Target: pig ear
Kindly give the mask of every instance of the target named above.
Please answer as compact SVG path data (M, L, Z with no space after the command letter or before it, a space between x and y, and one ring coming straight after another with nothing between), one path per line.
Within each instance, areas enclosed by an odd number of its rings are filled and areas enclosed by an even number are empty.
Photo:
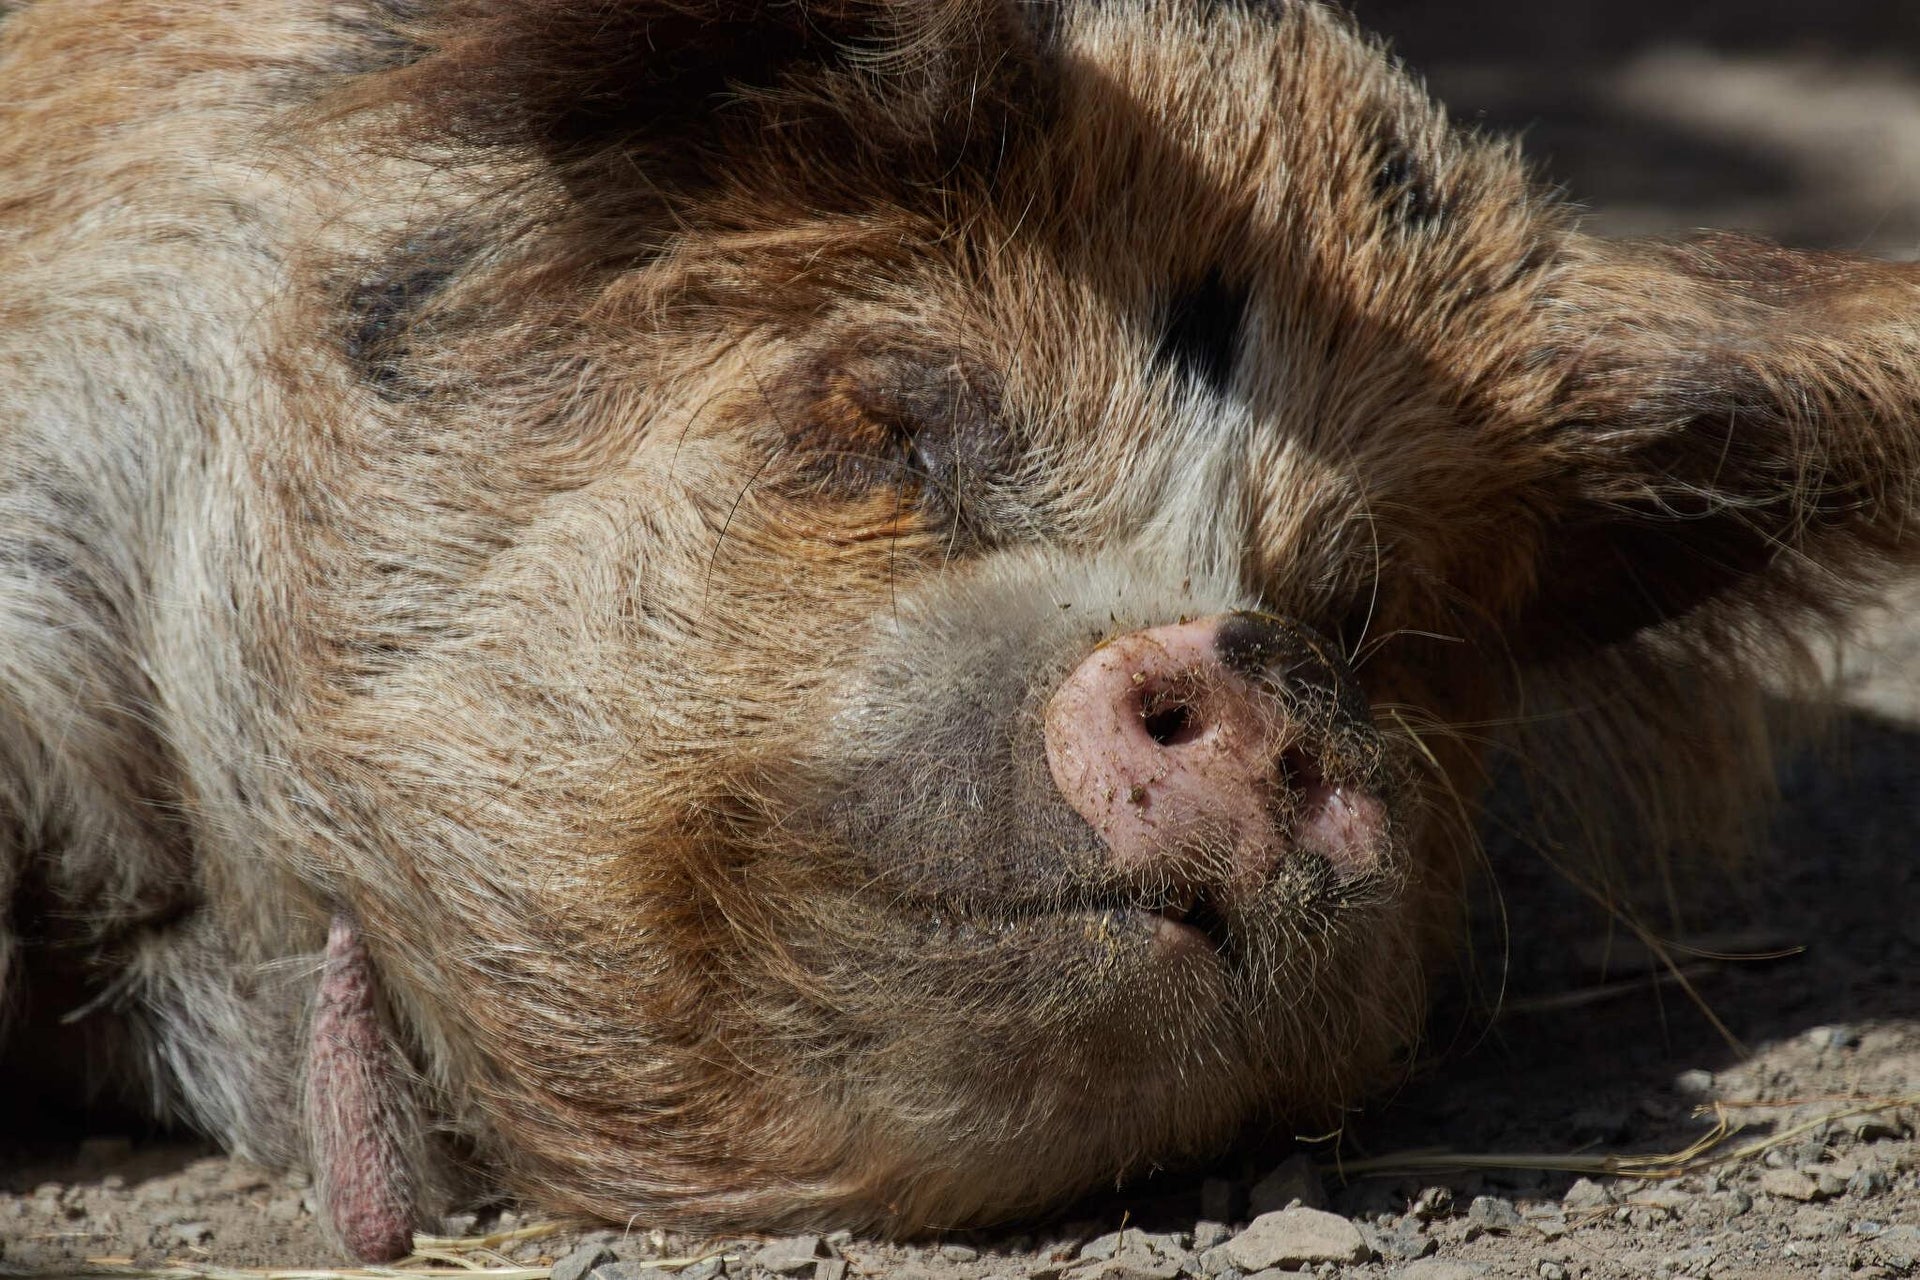
M1783 624L1842 611L1920 553L1915 490L1920 487L1920 273L1910 267L1797 251L1743 238L1715 237L1678 245L1577 243L1556 295L1551 337L1539 359L1553 380L1540 456L1548 460L1552 490L1536 587L1519 631L1523 653L1552 656L1605 647L1658 625L1693 616L1761 618Z
M810 163L833 163L853 149L869 156L875 147L917 147L965 127L965 104L979 101L984 82L1003 76L1029 38L1012 0L452 0L407 31L422 56L378 78L374 95L435 136L465 144L530 145L565 168L621 172L650 184L729 175L768 147L804 148ZM831 127L838 136L815 138L808 131Z

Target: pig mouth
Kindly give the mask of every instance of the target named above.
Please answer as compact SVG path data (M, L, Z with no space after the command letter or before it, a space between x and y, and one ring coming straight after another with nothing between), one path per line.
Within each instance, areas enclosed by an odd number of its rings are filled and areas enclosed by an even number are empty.
M1396 896L1390 876L1370 875L1360 882L1307 843L1298 842L1280 883L1266 885L1254 894L1210 878L1145 887L1123 883L1069 888L1042 895L1001 897L935 894L891 898L892 910L925 937L959 945L992 946L1086 931L1117 942L1132 937L1169 960L1209 956L1230 970L1237 969L1260 944L1258 935L1282 933L1296 939L1331 929L1338 918L1389 907Z
M1160 931L1169 945L1205 945L1228 964L1237 962L1240 954L1236 935L1211 891L1197 890L1152 909L1150 913L1161 921Z
M1178 963L1209 956L1232 971L1249 957L1283 946L1310 945L1317 934L1350 933L1361 918L1392 910L1400 897L1405 832L1397 820L1399 792L1383 769L1357 775L1309 748L1279 751L1269 766L1268 792L1256 835L1242 822L1189 821L1170 830L1167 843L1145 865L1117 865L1094 829L1077 815L1059 813L1060 823L1012 834L1010 842L966 840L969 831L933 839L913 822L872 822L871 790L840 796L829 831L866 875L844 887L925 943L969 952L1037 947L1056 953L1064 940L1082 932L1116 946L1131 941L1152 946L1156 958ZM1369 849L1364 859L1354 853L1361 838Z

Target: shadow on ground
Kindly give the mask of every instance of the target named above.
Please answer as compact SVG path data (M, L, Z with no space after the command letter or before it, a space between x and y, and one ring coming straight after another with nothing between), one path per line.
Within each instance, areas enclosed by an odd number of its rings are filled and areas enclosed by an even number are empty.
M1577 199L1595 208L1594 228L1608 234L1646 234L1710 226L1759 230L1791 243L1911 257L1920 246L1920 57L1920 7L1900 0L1714 0L1682 5L1633 0L1602 6L1532 4L1511 0L1353 0L1360 22L1386 35L1459 119L1523 134L1529 156Z

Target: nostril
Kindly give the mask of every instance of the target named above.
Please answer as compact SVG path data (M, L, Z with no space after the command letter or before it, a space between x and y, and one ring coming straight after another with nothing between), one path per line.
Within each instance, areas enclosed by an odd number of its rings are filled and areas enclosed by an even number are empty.
M1175 747L1194 740L1201 736L1204 725L1190 694L1176 689L1148 689L1140 699L1140 717L1144 731L1153 742L1162 747Z
M1148 736L1162 747L1175 745L1192 737L1193 713L1186 705L1174 705L1155 712L1143 713L1143 725Z
M1321 778L1317 765L1309 754L1297 747L1282 752L1275 765L1276 780L1283 791L1296 794Z

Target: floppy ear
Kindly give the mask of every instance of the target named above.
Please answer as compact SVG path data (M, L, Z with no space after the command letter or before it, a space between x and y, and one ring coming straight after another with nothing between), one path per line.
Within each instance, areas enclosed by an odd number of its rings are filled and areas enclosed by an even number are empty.
M649 185L736 177L756 153L776 148L828 167L855 150L896 147L907 155L966 136L966 112L997 96L986 91L1020 65L1030 40L1010 0L452 0L432 6L407 32L423 56L382 76L371 98L401 106L416 128L463 145L530 145L562 168L596 181L621 174Z
M1555 490L1534 597L1519 628L1520 652L1548 657L1593 650L1689 614L1788 620L1832 616L1920 555L1920 528L1913 525L1920 488L1920 269L1835 255L1791 251L1757 240L1717 235L1682 244L1620 244L1578 239L1554 304L1553 336L1543 356L1557 377L1546 440Z

